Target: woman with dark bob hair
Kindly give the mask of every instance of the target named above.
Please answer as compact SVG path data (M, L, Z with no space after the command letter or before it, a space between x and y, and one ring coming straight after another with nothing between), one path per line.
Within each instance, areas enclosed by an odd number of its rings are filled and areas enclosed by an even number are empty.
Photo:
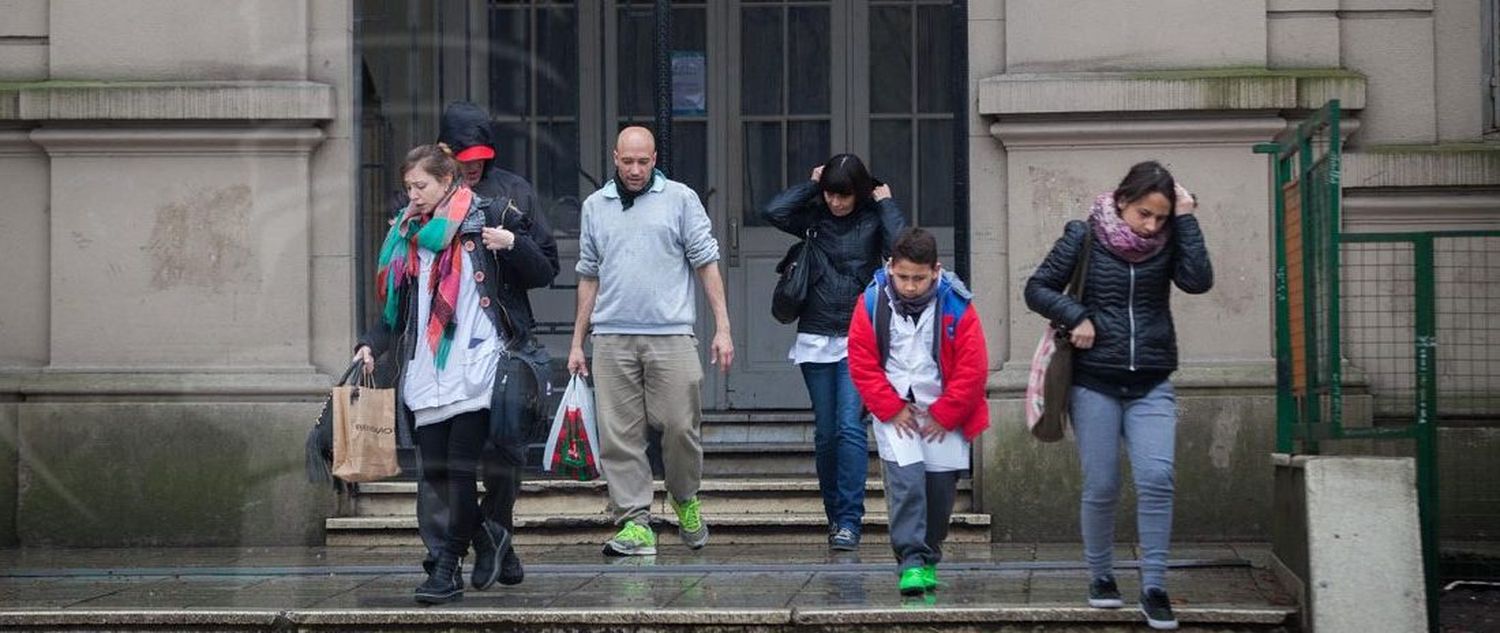
M1190 294L1206 293L1213 285L1212 266L1196 216L1197 201L1160 163L1149 161L1134 165L1115 190L1095 198L1087 221L1069 221L1062 236L1024 287L1027 306L1062 330L1076 350L1069 407L1084 477L1080 522L1091 579L1088 601L1095 608L1118 608L1124 605L1112 571L1115 513L1122 485L1118 452L1122 442L1129 455L1136 492L1141 576L1140 608L1154 629L1177 628L1164 583L1173 512L1175 431L1178 417L1174 388L1169 379L1178 366L1178 353L1170 304L1171 284ZM1086 246L1088 254L1083 296L1079 301L1063 293Z
M867 433L861 414L863 406L848 373L847 332L855 301L883 263L898 233L908 225L888 186L875 181L857 155L839 154L812 169L810 180L793 186L775 197L760 213L771 225L806 241L821 257L812 258L821 268L809 271L813 279L797 321L797 338L788 356L802 371L815 416L815 461L829 529L828 542L836 550L856 551L860 542L868 461Z

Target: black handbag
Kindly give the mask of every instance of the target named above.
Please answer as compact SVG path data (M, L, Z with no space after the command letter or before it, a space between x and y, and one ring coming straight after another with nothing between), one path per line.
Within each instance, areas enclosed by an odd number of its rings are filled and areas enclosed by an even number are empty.
M325 401L324 406L316 423L309 431L305 444L305 472L310 483L339 483L332 477L333 443L333 411L332 394ZM362 362L356 358L341 376L336 385L348 385L362 369Z
M1049 324L1048 331L1044 336L1054 337L1055 350L1044 370L1042 386L1042 404L1039 419L1030 429L1033 436L1043 442L1054 442L1063 439L1070 420L1069 392L1073 382L1073 357L1076 351L1071 342L1069 332L1057 324ZM1093 235L1091 230L1084 235L1081 249L1069 283L1064 292L1077 301L1082 302L1093 241ZM1029 401L1026 406L1033 406Z
M779 322L784 324L793 322L799 318L810 287L815 284L825 268L826 260L821 251L810 242L816 234L815 229L809 228L806 233L804 239L791 246L776 268L779 278L773 291L771 306L772 315Z

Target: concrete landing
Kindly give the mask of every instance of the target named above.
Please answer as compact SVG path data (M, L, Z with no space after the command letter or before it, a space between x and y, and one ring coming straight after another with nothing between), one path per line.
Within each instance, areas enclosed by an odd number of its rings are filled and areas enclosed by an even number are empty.
M713 546L695 553L665 539L658 557L606 560L594 546L520 547L528 572L523 585L468 592L462 602L424 609L410 599L420 579L420 550L412 548L290 548L76 550L0 550L0 629L89 630L388 630L422 628L531 631L674 630L768 631L823 630L831 626L853 630L896 630L918 625L927 630L1113 631L1143 629L1143 619L1134 609L1096 610L1083 605L1087 578L1076 545L953 544L939 570L943 588L923 598L903 598L897 593L893 559L886 546L868 545L858 552L837 555L822 547L787 545ZM1168 584L1185 631L1294 631L1297 609L1264 565L1269 549L1263 545L1184 546L1175 550ZM1136 591L1132 548L1121 545L1119 578L1128 603Z

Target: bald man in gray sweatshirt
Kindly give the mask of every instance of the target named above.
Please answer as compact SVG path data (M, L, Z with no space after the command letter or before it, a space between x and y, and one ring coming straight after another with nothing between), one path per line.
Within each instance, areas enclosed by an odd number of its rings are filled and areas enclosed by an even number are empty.
M711 362L727 373L733 360L733 348L722 277L718 269L719 249L706 213L695 191L657 172L654 136L643 127L628 127L620 133L613 156L618 175L583 202L579 243L577 316L567 367L572 374L590 375L583 347L584 337L592 332L594 381L600 445L599 463L608 485L611 514L620 530L602 549L609 556L655 555L657 538L649 523L653 497L651 468L646 456L647 424L661 431L668 501L678 517L680 538L693 550L706 544L709 530L702 520L697 495L702 473L700 385L703 373L693 332L696 321L694 272L702 284L715 318L716 332L711 345Z

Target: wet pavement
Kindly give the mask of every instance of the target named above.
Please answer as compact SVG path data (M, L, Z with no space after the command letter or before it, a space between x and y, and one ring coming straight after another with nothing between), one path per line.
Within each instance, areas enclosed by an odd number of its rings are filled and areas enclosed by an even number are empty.
M689 611L709 609L766 612L841 610L1024 608L1082 608L1087 579L1078 545L953 544L940 567L941 589L922 598L903 598L896 590L895 564L886 545L867 545L858 552L834 553L823 547L800 545L712 545L698 552L664 542L657 557L606 559L595 546L523 546L518 549L528 568L524 584L481 592L468 590L463 600L437 610ZM0 617L31 611L206 610L411 610L413 590L420 581L420 550L413 548L309 548L0 549ZM1267 610L1286 614L1294 602L1267 569L1268 547L1262 544L1184 545L1173 550L1169 586L1179 611ZM1118 547L1120 587L1128 598L1137 591L1131 546Z

